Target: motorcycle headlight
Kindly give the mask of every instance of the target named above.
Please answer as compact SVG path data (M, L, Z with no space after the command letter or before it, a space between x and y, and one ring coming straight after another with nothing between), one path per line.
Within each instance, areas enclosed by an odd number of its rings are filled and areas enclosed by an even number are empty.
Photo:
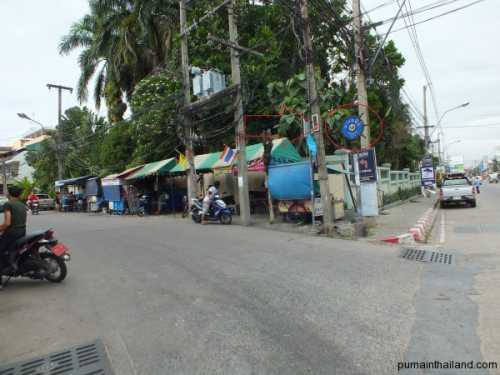
M65 261L67 262L70 261L71 257L70 254L67 253L63 255L64 262Z

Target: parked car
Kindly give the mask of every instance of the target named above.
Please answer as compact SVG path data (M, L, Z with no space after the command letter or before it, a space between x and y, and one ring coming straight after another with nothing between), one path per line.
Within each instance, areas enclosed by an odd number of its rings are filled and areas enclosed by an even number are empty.
M0 213L4 211L4 204L9 200L4 196L0 196Z
M493 174L489 174L488 179L489 183L497 183L499 182L499 178L498 173L491 173Z
M453 178L446 178L443 182L442 186L440 190L440 204L442 209L452 203L458 203L456 204L464 203L468 204L472 207L476 207L476 191L470 180L463 176L453 176Z
M55 209L55 200L52 198L47 194L41 193L37 194L37 195L39 199L39 206L40 210L51 210Z

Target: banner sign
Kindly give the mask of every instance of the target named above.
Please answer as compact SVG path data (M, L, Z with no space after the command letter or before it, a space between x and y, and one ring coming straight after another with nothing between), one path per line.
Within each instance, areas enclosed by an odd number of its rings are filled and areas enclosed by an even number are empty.
M429 187L434 185L436 181L435 180L435 176L433 164L433 160L431 155L426 155L422 160L420 171L421 173L421 185L425 187Z
M357 154L358 158L359 171L360 181L363 182L373 182L377 181L377 173L375 153L374 149L371 149L364 151Z

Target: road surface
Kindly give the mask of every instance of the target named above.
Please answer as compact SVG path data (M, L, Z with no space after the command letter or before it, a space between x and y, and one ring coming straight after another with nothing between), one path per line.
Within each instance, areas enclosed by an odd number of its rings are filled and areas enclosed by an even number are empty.
M0 295L0 364L26 359L101 338L105 343L116 375L193 374L394 374L401 361L500 361L498 266L500 260L495 249L500 231L456 233L459 225L499 224L500 186L484 188L477 209L446 209L445 233L441 239L441 218L436 224L432 249L454 252L457 261L452 265L428 264L401 259L399 248L360 241L335 240L238 226L196 225L179 218L153 217L113 217L82 214L60 214L44 212L38 217L30 217L30 228L55 227L58 237L73 250L68 279L59 285L27 280L15 280ZM494 374L499 372L477 369L466 374ZM402 370L401 374L423 374L422 370ZM465 372L440 370L436 374L460 374Z

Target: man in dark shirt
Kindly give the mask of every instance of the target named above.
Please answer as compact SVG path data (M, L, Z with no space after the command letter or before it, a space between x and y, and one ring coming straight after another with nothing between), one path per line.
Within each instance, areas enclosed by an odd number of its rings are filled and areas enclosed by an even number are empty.
M19 198L22 192L22 190L16 187L11 187L8 189L9 193L9 201L4 204L4 222L0 226L0 232L2 232L0 239L0 254L3 254L6 250L9 254L9 263L11 272L17 270L17 265L15 261L16 256L15 247L15 241L26 235L26 229L27 209L25 205Z

